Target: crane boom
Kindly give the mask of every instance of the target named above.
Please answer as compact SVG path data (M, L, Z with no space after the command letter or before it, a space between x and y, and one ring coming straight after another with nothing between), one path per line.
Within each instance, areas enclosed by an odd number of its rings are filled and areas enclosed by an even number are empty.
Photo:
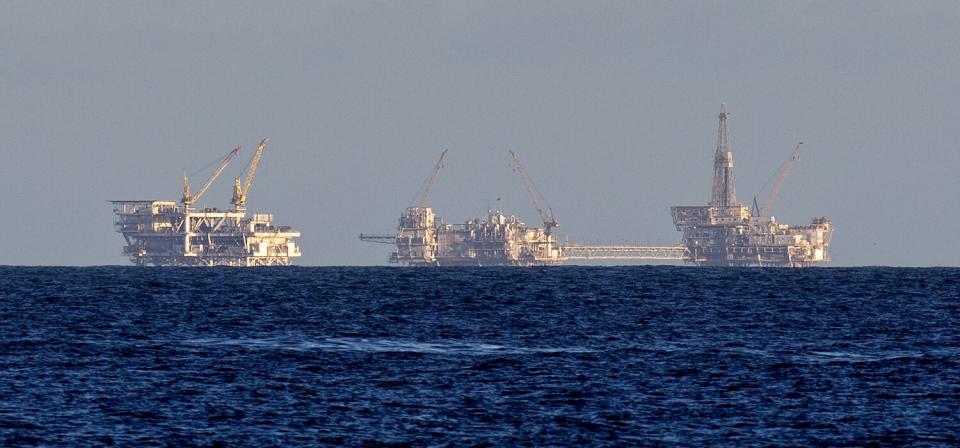
M443 166L443 162L448 150L444 149L429 176L422 188L417 200L414 202L414 206L420 208L425 207L430 194L438 176L439 172Z
M220 163L215 170L196 193L197 194L190 195L189 178L184 174L183 183L183 190L182 203L186 206L194 205L224 170L231 160L237 156L241 148L238 146L229 152Z
M518 156L511 150L509 152L512 158L514 169L520 177L531 201L538 214L544 223L545 233L550 234L553 227L559 227L559 223L556 220L551 209L548 207L546 212L542 207L538 198L538 194L536 189L525 170Z
M232 200L235 210L241 210L245 208L248 193L251 186L268 139L264 138L260 143L257 150L249 162L245 180L241 186L240 177L236 177L234 181L234 192Z
M782 165L768 195L759 209L758 214L760 216L767 216L767 213L779 195L782 186L794 163L798 160L801 146L804 142L799 142L795 147L790 156Z

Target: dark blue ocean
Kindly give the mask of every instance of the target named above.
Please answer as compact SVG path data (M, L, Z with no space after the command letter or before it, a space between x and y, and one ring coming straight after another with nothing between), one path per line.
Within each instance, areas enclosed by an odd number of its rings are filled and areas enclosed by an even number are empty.
M739 446L799 445L846 446L894 445L947 446L960 443L960 269L829 268L811 269L707 269L688 267L577 267L520 269L284 268L276 269L8 268L0 269L0 444L8 446L277 446L303 445L394 446Z

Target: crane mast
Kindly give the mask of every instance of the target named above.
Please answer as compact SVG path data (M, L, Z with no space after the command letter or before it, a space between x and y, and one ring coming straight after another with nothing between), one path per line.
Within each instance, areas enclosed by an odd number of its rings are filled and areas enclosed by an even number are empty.
M514 171L518 173L523 183L529 197L533 205L544 224L544 232L549 235L554 227L559 227L559 223L556 220L551 209L548 207L546 212L542 207L538 198L537 190L526 172L518 156L511 150L509 150L514 166Z
M446 148L441 154L430 175L423 186L418 197L414 203L414 207L420 208L425 207L430 194L438 176L439 172L443 166L443 161L448 151Z
M767 196L762 205L757 211L757 216L767 216L767 213L779 195L782 186L794 163L798 160L801 146L804 142L799 142L795 147L790 156L783 164L780 169L768 195ZM756 200L754 206L756 209Z
M251 186L267 142L269 141L265 138L260 143L257 150L249 162L245 179L241 186L240 177L234 178L234 191L232 201L235 211L241 211L245 209L247 199L247 195Z
M220 163L212 174L195 194L191 195L190 190L189 180L188 176L184 175L183 180L183 187L182 202L186 208L187 207L191 206L197 202L223 171L232 159L238 155L240 148L239 146L229 152Z

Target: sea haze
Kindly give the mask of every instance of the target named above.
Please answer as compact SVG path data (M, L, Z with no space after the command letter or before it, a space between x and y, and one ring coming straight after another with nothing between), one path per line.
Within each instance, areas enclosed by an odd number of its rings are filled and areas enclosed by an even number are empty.
M127 446L288 445L292 444L511 445L854 445L915 443L945 446L960 443L960 306L959 269L836 268L812 269L704 269L685 267L600 267L445 269L354 268L202 269L110 267L92 268L5 268L0 268L0 445Z

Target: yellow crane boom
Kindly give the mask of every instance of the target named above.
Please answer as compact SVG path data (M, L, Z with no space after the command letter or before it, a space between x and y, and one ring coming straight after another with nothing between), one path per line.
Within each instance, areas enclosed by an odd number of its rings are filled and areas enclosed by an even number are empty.
M413 202L414 206L420 208L425 207L433 187L437 179L439 172L443 166L443 161L448 151L446 148L441 154L430 175L424 184L417 199Z
M186 207L195 204L202 196L223 171L232 159L238 155L240 148L239 146L229 152L219 164L212 174L195 194L191 195L190 190L189 180L188 176L184 175L183 180L183 189L182 202Z
M512 158L514 169L520 177L523 183L529 197L534 207L542 220L543 220L545 233L550 235L552 228L559 227L559 224L554 217L552 209L548 206L545 212L538 199L538 193L534 185L527 174L518 156L511 150L509 152Z
M801 146L804 142L799 142L795 147L790 156L782 165L773 184L769 193L763 203L763 204L757 211L758 216L766 216L769 210L779 195L782 186L794 163L798 160Z
M234 192L232 200L235 210L243 210L245 207L247 196L252 185L253 180L266 145L268 141L265 137L260 143L257 150L249 162L245 180L241 186L240 177L236 177L234 181Z

